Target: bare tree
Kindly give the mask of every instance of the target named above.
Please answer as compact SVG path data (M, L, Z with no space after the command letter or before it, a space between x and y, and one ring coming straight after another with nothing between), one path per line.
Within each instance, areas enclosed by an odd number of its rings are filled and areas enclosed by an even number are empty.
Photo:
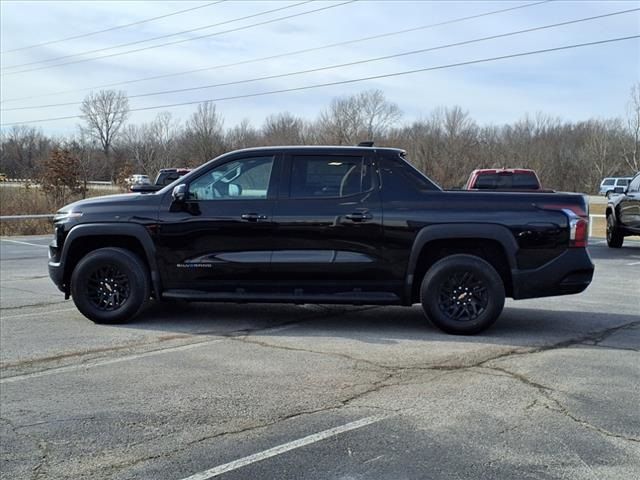
M283 112L277 114L271 115L266 118L262 128L262 133L265 145L297 145L304 144L304 121L288 112Z
M353 144L363 140L377 140L385 135L391 126L401 118L402 112L396 104L386 100L383 93L379 90L371 90L355 95L333 99L328 109L322 112L317 123L317 127L325 143L348 144Z
M227 132L225 141L229 149L239 149L259 146L262 142L259 132L251 126L249 119L243 119L239 124L232 128Z
M124 91L107 90L103 90L97 93L90 93L83 101L81 107L82 117L86 124L86 131L100 143L104 155L108 158L114 140L117 136L127 117L129 112L129 105L127 96Z
M201 164L224 152L225 147L224 142L223 119L217 113L215 104L211 102L206 102L198 105L197 111L192 114L187 124L183 140L183 143L189 153L189 164L193 166Z
M627 128L631 139L625 149L624 157L625 161L629 167L634 173L640 170L640 82L638 82L631 87L630 99L627 108Z

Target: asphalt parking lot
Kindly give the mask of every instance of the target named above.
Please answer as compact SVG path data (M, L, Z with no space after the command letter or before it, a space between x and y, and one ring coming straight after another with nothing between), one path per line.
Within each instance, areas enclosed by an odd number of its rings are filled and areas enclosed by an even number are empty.
M49 281L46 270L48 237L14 237L0 241L0 439L0 477L10 479L294 479L426 479L497 478L640 479L640 242L627 239L622 250L610 250L598 239L589 247L597 268L593 284L581 295L509 302L496 326L476 337L448 337L425 321L420 308L154 303L130 325L98 326L83 318Z

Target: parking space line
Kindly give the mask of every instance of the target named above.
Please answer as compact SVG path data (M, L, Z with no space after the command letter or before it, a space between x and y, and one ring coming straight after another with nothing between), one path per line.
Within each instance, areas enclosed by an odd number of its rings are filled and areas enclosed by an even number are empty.
M275 456L312 444L343 433L364 427L391 417L393 415L385 414L381 414L368 417L333 428L326 430L259 452L207 470L187 477L181 480L207 480L216 477L220 475Z
M22 241L6 239L2 238L0 241L9 242L17 244L32 246L34 246L44 248L48 248L48 245L44 245L26 242Z
M0 379L0 384L12 383L24 380L62 373L87 370L92 368L119 363L158 355L162 354L188 350L224 341L221 337L216 339L184 345L155 350L138 354L129 355L111 359L64 366L37 372L7 377Z
M34 312L7 316L2 314L2 320L6 320L31 316L38 316L47 315L55 313L73 311L73 310L77 311L77 308L73 307L72 308L68 308L56 310L47 310L38 312ZM58 302L61 303L63 302Z

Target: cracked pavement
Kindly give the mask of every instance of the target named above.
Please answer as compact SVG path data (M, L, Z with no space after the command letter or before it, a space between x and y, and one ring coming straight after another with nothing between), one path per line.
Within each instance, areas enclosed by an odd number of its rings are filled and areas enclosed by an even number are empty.
M502 478L623 479L640 478L640 265L630 266L640 258L640 243L625 242L625 248L613 251L597 244L590 247L597 268L593 285L582 295L510 302L495 327L474 338L444 335L427 323L419 308L155 303L130 325L98 327L85 319L57 292L46 276L46 248L1 242L0 250L0 479L183 479L198 472L373 415L388 415L383 420L223 473L218 479L421 479ZM47 238L30 237L19 240L45 246Z

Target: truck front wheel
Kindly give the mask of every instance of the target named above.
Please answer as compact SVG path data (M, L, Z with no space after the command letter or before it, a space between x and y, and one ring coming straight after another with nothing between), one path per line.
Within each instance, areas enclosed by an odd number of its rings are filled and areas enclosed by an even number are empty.
M504 306L505 291L502 279L494 267L486 261L474 255L456 254L444 258L438 261L427 271L421 286L421 302L425 313L432 323L442 330L451 334L468 335L475 334L489 327L496 321Z
M150 296L150 284L148 270L143 261L135 254L127 250L119 248L102 248L89 253L79 261L74 270L71 279L71 295L76 306L83 315L96 323L105 323L110 324L127 322L136 315Z

